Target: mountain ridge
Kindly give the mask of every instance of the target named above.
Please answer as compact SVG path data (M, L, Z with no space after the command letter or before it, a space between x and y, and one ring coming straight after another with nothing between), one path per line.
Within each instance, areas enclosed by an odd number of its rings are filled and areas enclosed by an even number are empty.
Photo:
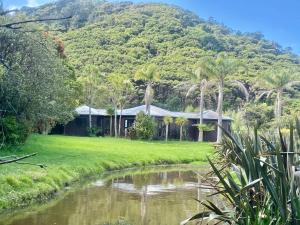
M192 12L173 5L158 3L143 3L96 1L78 1L64 0L37 7L23 10L28 17L59 17L74 15L71 20L58 22L53 25L48 24L49 28L62 28L66 31L54 33L64 42L65 52L70 62L79 73L85 64L95 64L104 74L115 73L127 74L131 79L137 69L148 64L157 64L163 80L156 87L156 101L168 108L174 109L170 102L175 95L180 97L175 101L182 107L185 101L185 94L173 88L176 84L189 78L189 71L193 69L202 56L214 56L221 52L225 52L229 55L237 58L248 67L248 73L235 77L250 86L255 86L256 82L264 71L277 66L299 68L300 61L298 56L274 42L266 40L261 33L242 33L231 29L213 20L204 20ZM235 105L235 100L241 96L235 91L228 90L225 94L229 96L227 101L228 105ZM195 100L191 103L195 104Z

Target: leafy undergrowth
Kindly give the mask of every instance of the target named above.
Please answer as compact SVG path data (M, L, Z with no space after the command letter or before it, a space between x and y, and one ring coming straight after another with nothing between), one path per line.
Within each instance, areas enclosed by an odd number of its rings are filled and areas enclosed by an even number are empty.
M213 146L207 143L183 142L171 141L166 143L157 141L149 142L109 138L95 138L56 136L52 136L32 135L24 146L14 152L2 151L0 155L4 156L10 154L22 155L30 153L37 152L37 156L26 160L26 163L44 164L48 167L45 169L30 165L12 164L0 166L0 211L25 206L31 203L39 201L45 201L53 196L60 190L74 182L87 177L98 174L104 171L133 167L139 167L147 165L189 163L196 162L206 162L206 155L213 153Z

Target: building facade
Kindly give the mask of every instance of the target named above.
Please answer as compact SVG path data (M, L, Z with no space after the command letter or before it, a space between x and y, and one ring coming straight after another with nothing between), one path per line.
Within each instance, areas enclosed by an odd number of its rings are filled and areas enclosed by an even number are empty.
M165 126L162 119L166 116L171 116L174 120L178 117L184 117L188 119L187 123L184 130L184 139L194 141L198 140L199 131L195 125L199 123L200 114L196 113L174 112L151 105L150 108L150 115L156 120L156 127L154 139L165 139ZM76 118L65 125L61 125L57 126L52 130L52 134L60 134L76 136L88 136L89 116L89 106L82 106L77 108L76 109ZM110 124L112 119L112 132L114 135L114 117L109 116L104 109L97 109L91 108L92 126L97 129L97 134L100 136L105 136L110 134ZM121 117L121 136L126 136L130 127L134 125L136 115L140 112L146 113L146 109L145 104L134 108L124 109L122 112L118 111L117 116L117 120L118 126ZM208 109L207 111L204 111L203 119L203 123L208 125L213 128L209 131L204 131L204 141L215 142L217 138L217 113ZM179 139L179 127L173 122L169 127L169 139ZM230 132L231 118L223 116L223 128Z

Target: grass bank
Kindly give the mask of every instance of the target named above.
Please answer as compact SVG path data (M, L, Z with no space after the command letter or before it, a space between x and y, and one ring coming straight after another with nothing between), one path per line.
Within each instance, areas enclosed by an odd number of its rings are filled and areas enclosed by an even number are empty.
M37 152L38 156L25 160L29 163L44 164L48 166L46 170L35 166L29 165L12 164L0 166L0 211L24 206L39 201L44 201L54 196L60 190L74 182L89 176L95 175L107 170L111 170L157 164L169 164L199 162L206 163L206 156L212 153L213 149L212 145L206 143L184 142L181 143L176 141L164 142L153 141L153 142L134 141L122 139L106 138L90 138L78 137L52 136L32 135L24 146L17 150L13 154L21 155ZM0 155L12 154L11 152L1 151Z

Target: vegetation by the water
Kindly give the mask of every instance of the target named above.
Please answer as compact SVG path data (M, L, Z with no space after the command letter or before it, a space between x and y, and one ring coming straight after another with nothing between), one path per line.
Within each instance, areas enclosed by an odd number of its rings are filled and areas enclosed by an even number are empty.
M217 194L222 195L227 202L224 207L209 201L201 203L209 210L200 213L181 224L184 224L192 220L203 219L226 222L230 224L253 225L275 225L279 224L292 225L299 224L300 217L299 174L297 167L299 163L300 124L298 119L295 126L292 122L288 134L273 135L270 137L259 135L256 129L253 135L241 136L227 133L227 137L224 141L223 145L219 152L224 166L220 167L220 160L217 164L209 161L215 175L219 180L218 184L214 185Z
M201 161L205 163L207 155L211 154L214 151L212 145L205 143L151 141L153 142L133 141L124 139L104 138L87 138L73 137L32 135L21 150L16 149L15 154L23 154L35 152L39 154L21 163L25 163L45 164L47 169L42 169L36 166L23 164L11 164L1 166L0 175L0 210L12 208L28 204L35 201L46 199L60 190L65 186L75 181L87 176L98 174L106 170L110 170L117 169L155 164L163 164L190 163L194 161ZM12 153L12 152L1 151L1 156Z

